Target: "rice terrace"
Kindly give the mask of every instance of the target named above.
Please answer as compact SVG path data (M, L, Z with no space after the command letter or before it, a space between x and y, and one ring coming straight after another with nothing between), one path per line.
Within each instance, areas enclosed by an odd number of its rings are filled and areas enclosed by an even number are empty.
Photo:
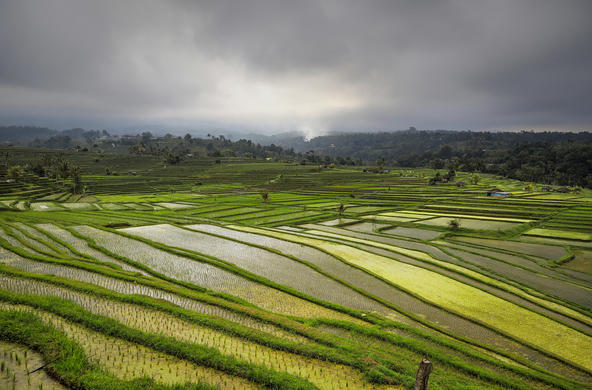
M592 389L592 41L592 0L0 0L0 390L579 390Z
M26 172L1 184L0 279L0 382L4 388L154 388L413 389L420 360L431 361L430 389L549 389L584 389L592 385L592 196L588 188L567 194L543 192L541 184L525 189L527 183L486 174L477 182L474 173L457 172L455 180L429 185L436 170L425 168L379 170L366 166L319 167L287 161L252 160L238 157L190 158L169 167L153 156L105 155L97 164L91 154L13 147L2 149L7 162L3 177L14 177L14 167L53 156L77 163L83 171L84 193L72 192L77 180L46 177ZM104 175L104 167L128 167L134 174ZM497 186L513 194L509 197L486 196L487 191Z

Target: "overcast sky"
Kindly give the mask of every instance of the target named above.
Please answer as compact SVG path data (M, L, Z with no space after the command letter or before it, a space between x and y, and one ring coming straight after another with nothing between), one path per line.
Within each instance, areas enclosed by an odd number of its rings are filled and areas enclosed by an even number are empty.
M30 124L59 128L110 128L151 125L199 129L211 127L275 133L302 129L311 135L334 130L395 130L414 126L420 129L525 129L592 130L592 0L411 0L407 1L311 0L160 1L142 0L0 0L0 124Z

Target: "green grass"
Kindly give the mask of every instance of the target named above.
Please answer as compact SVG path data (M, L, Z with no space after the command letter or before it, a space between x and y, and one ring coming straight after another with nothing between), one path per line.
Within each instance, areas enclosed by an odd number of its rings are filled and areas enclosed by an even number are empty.
M533 228L522 234L527 235L554 238L588 241L592 240L592 233L584 233L575 231L559 230L555 229L539 228Z

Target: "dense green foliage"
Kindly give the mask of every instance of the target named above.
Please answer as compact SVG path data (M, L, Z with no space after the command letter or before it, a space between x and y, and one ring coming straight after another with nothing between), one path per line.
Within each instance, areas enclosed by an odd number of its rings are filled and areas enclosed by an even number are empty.
M326 165L352 165L373 164L380 166L420 167L429 165L436 169L450 168L464 171L492 173L515 179L550 184L592 187L592 133L526 132L509 133L503 132L496 133L463 131L422 131L412 130L395 132L338 134L317 137L307 141L298 137L268 137L266 146L244 138L234 141L223 136L213 136L209 134L207 138L195 138L188 134L183 137L168 136L158 137L149 132L123 137L110 135L104 131L75 129L55 133L48 129L0 127L0 139L9 140L13 133L14 142L49 149L71 149L96 155L95 160L104 158L104 153L127 153L138 156L155 156L163 163L171 165L179 164L182 160L200 157L212 157L219 164L222 158L240 157L251 159L279 159L295 161L301 164ZM36 162L30 166L30 170L41 176L47 174L47 165ZM29 142L34 135L46 136L46 140ZM114 173L113 167L106 167L106 174Z
M464 171L477 171L497 174L516 179L550 184L592 186L592 133L559 133L553 132L537 133L531 132L505 133L438 131L403 131L399 132L368 134L364 133L331 135L314 138L307 143L292 139L279 144L292 147L297 151L312 151L318 155L338 156L333 159L336 163L345 164L357 159L372 163L408 167L432 166L439 169L451 166Z

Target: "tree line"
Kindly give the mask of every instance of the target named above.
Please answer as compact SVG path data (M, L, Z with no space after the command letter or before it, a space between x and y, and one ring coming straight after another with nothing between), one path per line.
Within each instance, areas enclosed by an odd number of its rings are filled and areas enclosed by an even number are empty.
M447 169L498 174L510 178L550 184L582 186L592 188L592 133L525 132L421 131L413 129L398 132L333 134L314 138L308 141L301 137L273 137L274 143L266 145L246 139L232 140L221 135L217 136L209 134L204 138L197 138L188 133L183 137L170 135L156 136L149 132L138 133L134 136L111 136L107 131L75 129L55 133L48 129L32 128L0 127L0 140L9 132L22 132L25 138L45 133L46 138L31 141L28 145L51 149L75 149L81 152L89 151L159 156L165 164L179 164L184 158L199 157L234 157L291 161L304 165L345 166L377 165L380 171L384 166L413 167L429 166L436 169Z
M473 172L491 173L520 180L559 185L592 187L592 132L571 133L551 132L511 132L425 131L409 130L400 132L378 133L336 134L314 138L308 142L301 143L293 138L285 143L297 149L309 148L305 154L323 156L321 160L342 163L346 155L350 161L361 161L365 164L375 164L380 166L417 167L429 166L435 169L449 169Z
M82 171L79 166L69 161L60 155L55 156L45 155L40 159L28 163L23 166L19 165L8 165L8 155L6 152L4 161L0 163L0 176L9 181L18 182L24 179L26 175L34 175L38 177L46 177L61 183L63 187L68 186L68 190L74 194L80 194L86 192L86 187L82 181Z

